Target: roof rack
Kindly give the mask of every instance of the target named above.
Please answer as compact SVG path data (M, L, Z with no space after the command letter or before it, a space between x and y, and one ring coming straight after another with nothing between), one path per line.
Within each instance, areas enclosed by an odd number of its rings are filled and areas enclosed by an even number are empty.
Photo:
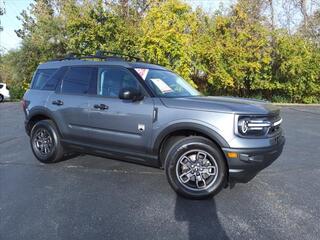
M136 61L142 61L142 59L138 57L130 55L117 52L111 51L104 51L98 50L100 51L97 51L95 56L110 57L124 57L130 59L132 59ZM108 54L107 56L104 54Z
M142 61L141 59L135 56L133 56L117 52L109 51L97 51L95 55L80 56L74 53L68 53L65 57L49 60L51 61L55 61L72 60L91 59L99 59L107 61L108 60L125 60L125 59L137 61Z

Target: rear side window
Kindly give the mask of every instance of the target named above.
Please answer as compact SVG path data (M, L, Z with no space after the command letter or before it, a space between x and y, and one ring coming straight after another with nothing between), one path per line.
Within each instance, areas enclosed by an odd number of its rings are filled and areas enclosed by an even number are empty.
M42 89L46 84L49 78L55 73L57 69L38 69L36 73L33 80L31 89Z
M0 89L2 89L3 85L1 83L0 85Z
M62 93L71 94L85 94L89 93L90 83L94 69L95 68L89 67L71 67L64 77L63 80L61 91Z
M46 83L42 89L43 90L55 90L58 84L68 69L67 67L63 67L58 70L48 79Z

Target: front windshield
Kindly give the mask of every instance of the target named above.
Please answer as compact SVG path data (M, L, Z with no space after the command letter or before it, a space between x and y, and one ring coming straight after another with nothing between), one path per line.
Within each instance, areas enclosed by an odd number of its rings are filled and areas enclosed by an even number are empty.
M153 91L158 97L187 97L198 96L201 94L184 80L184 79L177 75L172 72L164 70L146 69L135 69L140 75L146 83Z

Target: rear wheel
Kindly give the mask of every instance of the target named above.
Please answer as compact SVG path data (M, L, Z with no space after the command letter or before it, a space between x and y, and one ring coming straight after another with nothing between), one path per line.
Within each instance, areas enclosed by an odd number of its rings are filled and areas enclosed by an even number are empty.
M226 178L226 173L227 169L225 160L219 148L211 141L203 137L194 136L188 137L178 141L173 145L167 153L165 161L165 168L168 181L174 190L179 194L185 197L195 199L201 199L211 197L218 193L222 189L225 184Z
M61 145L59 133L53 121L49 120L43 120L36 123L33 127L31 131L30 138L30 142L32 150L35 156L40 162L47 163L53 163L62 160L64 154L64 150L62 145Z
M4 101L4 96L0 94L0 103Z

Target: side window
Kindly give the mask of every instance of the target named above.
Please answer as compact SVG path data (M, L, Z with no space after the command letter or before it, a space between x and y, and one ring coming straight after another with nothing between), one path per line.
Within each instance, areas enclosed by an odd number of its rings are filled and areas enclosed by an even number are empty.
M42 89L45 90L55 90L62 77L63 77L68 68L67 67L63 67L58 70L48 79L46 83Z
M2 89L3 85L1 83L0 85L0 89Z
M63 81L61 91L62 93L73 94L88 94L89 89L90 87L90 83L94 69L95 68L89 67L71 67L66 74L63 79Z
M140 87L138 81L134 75L126 69L119 67L103 67L105 68L100 68L98 72L98 78L97 91L98 95L108 97L118 97L121 89L129 87L139 89Z
M45 85L50 77L55 73L57 69L39 69L35 74L34 78L33 79L31 88L34 89L42 89Z

